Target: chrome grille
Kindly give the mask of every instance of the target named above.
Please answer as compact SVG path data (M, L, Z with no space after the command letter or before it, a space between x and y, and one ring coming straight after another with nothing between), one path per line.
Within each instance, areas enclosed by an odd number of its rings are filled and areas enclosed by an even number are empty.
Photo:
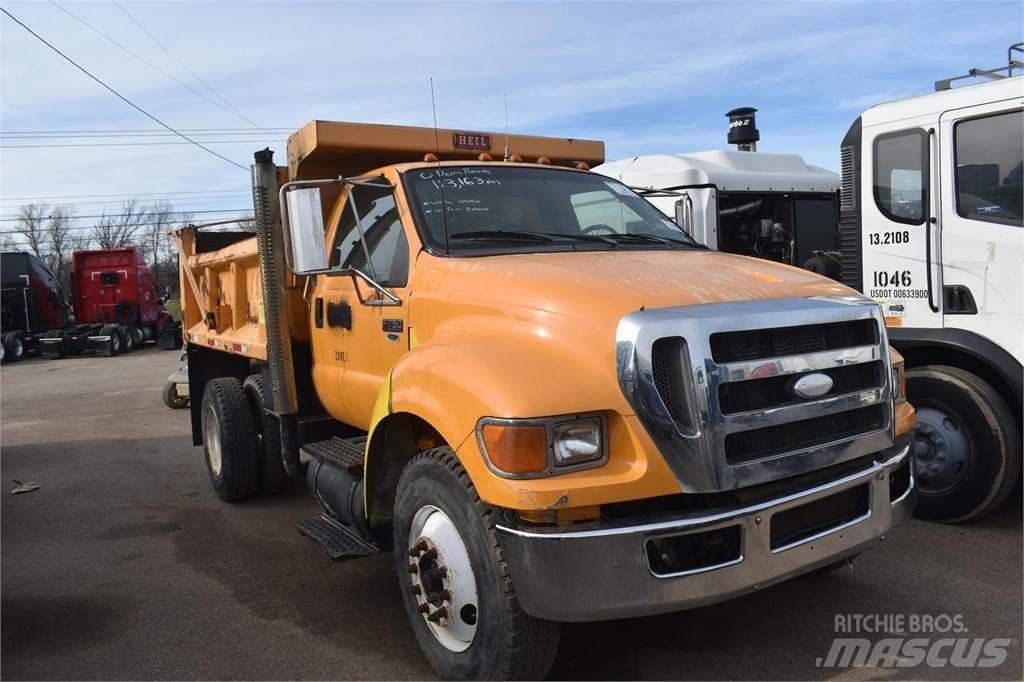
M881 314L877 304L861 296L837 296L691 306L631 313L620 322L617 343L620 385L686 492L712 492L754 485L810 471L884 449L892 444L891 370ZM832 390L818 398L800 398L792 389L793 382L810 373L823 373L833 380Z

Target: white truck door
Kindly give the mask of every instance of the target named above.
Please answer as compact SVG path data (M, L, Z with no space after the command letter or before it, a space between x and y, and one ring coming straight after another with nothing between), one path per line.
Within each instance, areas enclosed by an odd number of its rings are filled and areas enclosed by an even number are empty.
M937 142L934 132L938 121L935 115L865 127L862 146L864 171L861 192L863 231L863 285L865 293L880 303L889 326L937 328L942 326L938 260L937 226L931 222L938 209L936 193L938 185L933 179Z
M1018 359L1024 357L1024 230L1022 226L1022 177L1024 170L1024 97L1023 93L1015 98L946 112L940 117L941 219L942 286L944 326L972 331L993 341Z

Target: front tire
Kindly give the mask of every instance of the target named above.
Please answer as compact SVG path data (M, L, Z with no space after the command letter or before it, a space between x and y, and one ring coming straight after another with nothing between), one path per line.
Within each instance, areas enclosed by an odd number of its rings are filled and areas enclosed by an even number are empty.
M418 454L405 468L398 484L393 523L396 568L406 612L420 646L433 668L444 679L541 679L546 675L555 657L559 636L559 624L534 618L522 611L495 531L496 511L479 498L469 477L449 447L439 447Z
M163 401L166 406L172 409L182 409L188 406L189 402L189 397L180 395L177 391L177 384L172 381L168 381L165 385L162 394Z
M921 517L947 522L960 522L978 518L992 511L1006 499L1019 479L1021 468L1021 440L1014 414L993 387L973 374L955 367L935 365L910 369L907 373L908 397L917 410L913 447L917 488L917 512Z
M256 438L256 427L248 401L241 382L234 377L222 377L210 380L206 385L201 411L205 459L213 488L224 501L232 502L242 500L252 496L257 492L259 479L259 461Z
M3 336L4 356L4 362L11 363L19 361L24 358L24 343L18 333L12 332Z

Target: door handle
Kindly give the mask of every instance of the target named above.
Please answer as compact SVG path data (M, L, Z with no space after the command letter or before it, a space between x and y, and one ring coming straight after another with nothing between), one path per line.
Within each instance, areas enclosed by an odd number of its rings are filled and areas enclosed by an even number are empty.
M324 303L322 297L316 297L314 304L314 322L316 328L323 328L324 318Z

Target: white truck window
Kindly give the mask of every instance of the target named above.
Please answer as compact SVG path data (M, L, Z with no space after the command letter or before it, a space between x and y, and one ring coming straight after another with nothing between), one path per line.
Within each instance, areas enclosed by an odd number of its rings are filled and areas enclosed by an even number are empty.
M1024 113L1020 110L957 122L954 129L956 174L955 180L957 212L962 217L974 220L1018 225L1022 225L1022 177L1024 169Z
M924 220L927 153L927 139L923 130L915 129L878 136L874 146L874 196L879 210L888 218L894 221L911 224L921 224Z

